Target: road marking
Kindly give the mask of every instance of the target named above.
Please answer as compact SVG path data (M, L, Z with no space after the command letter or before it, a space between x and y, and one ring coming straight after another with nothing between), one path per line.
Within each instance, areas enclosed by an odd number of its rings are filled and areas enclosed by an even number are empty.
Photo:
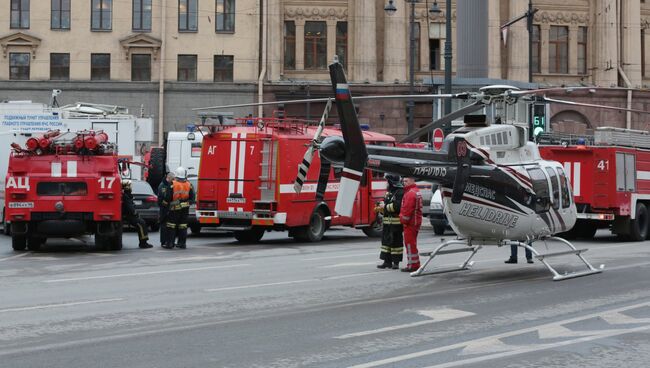
M20 254L0 259L0 262L4 261L18 258L23 257L29 254L30 253L22 253Z
M43 309L56 308L75 306L82 305L95 304L113 302L122 301L126 299L120 298L115 298L111 299L105 299L86 301L65 303L42 305L28 307L24 307L3 309L0 310L0 313L13 312L26 311Z
M331 265L323 266L319 266L318 268L326 269L330 268L349 267L353 267L364 266L373 265L377 262L372 261L374 262L368 262L344 263L340 263Z
M371 330L353 333L337 336L334 338L339 339L346 339L356 337L366 336L380 333L421 326L434 323L456 319L476 315L473 313L461 310L446 308L435 310L424 310L416 311L416 313L429 318L428 320L392 326Z
M370 253L362 253L358 254L342 255L336 256L322 257L308 258L302 259L299 261L315 261L328 259L349 258L357 257L360 256L375 255L379 252L374 252Z
M197 271L238 267L250 266L250 264L237 264L233 265L213 266L208 267L192 268L169 270L157 271L145 272L122 274L110 275L94 276L74 278L63 279L45 280L42 282L49 283L58 283L63 282L78 281L100 279L127 277L149 275L184 272Z
M640 327L632 329L626 328L620 329L592 330L588 331L590 336L576 338L555 343L539 344L533 346L511 345L505 345L501 339L538 331L564 325L587 320L593 318L617 314L626 311L650 306L650 301L629 306L594 313L541 325L521 329L476 339L402 355L394 357L370 362L349 367L350 368L368 368L380 366L454 350L463 349L459 355L468 355L477 352L487 352L502 351L495 354L434 365L425 368L445 368L465 365L486 360L495 359L567 345L646 330L650 330L650 325ZM508 351L503 351L506 347Z
M272 283L254 284L237 286L218 288L211 289L207 289L204 291L209 292L236 290L245 289L260 288L270 286L274 286L294 284L303 283L324 281L333 280L369 275L376 275L382 272L373 271L375 272L360 273L320 278L306 279L287 281L278 282Z

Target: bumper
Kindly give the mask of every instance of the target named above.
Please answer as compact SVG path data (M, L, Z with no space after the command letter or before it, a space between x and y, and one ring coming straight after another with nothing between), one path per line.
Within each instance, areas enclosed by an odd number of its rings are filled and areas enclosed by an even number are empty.
M153 223L158 223L159 221L159 211L156 207L155 209L137 209L136 212L139 216L141 218L146 222L150 224Z
M196 210L196 217L199 223L203 226L209 226L222 228L226 230L244 230L252 228L253 226L260 227L272 227L278 225L283 227L286 223L286 213L276 213L271 216L265 214L263 216L250 212L243 212L204 210Z

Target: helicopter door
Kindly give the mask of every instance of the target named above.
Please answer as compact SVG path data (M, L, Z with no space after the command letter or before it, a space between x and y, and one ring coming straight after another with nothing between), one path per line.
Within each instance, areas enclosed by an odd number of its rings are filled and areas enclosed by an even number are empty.
M551 192L550 183L547 176L543 170L538 168L532 168L527 170L530 176L535 194L533 197L533 201L531 204L533 210L540 215L548 212L551 204L550 194ZM541 216L537 216L532 226L533 232L538 233L542 232L547 228L551 228Z

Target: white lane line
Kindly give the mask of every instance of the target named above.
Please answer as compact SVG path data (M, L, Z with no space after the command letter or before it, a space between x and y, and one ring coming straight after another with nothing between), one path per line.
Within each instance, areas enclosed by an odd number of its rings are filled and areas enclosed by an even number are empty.
M422 321L399 325L390 326L382 328L354 333L346 334L334 337L337 339L346 339L356 337L366 336L381 333L420 326L450 320L467 317L475 315L474 313L450 308L442 308L444 309L432 310L422 310L415 312L430 319Z
M45 280L42 282L49 283L55 283L86 280L103 279L111 278L128 277L136 276L151 275L173 273L208 270L229 268L238 267L250 266L250 264L237 264L233 265L213 266L208 267L192 268L180 269L157 271L145 272L122 274L95 276L63 279Z
M494 341L509 337L516 336L537 331L554 326L559 326L587 320L609 314L622 312L650 306L650 302L644 302L638 304L597 312L563 320L493 335L465 341L453 344L406 354L389 358L351 366L348 368L370 368L403 361L458 349L464 349L479 344L483 344L487 341ZM509 345L509 351L486 356L450 362L432 366L425 368L444 368L457 366L461 366L485 359L493 359L546 349L624 334L650 329L650 325L633 329L597 330L592 330L592 336L579 338L571 340L555 343L541 344L534 346L525 346Z
M294 284L303 283L324 281L341 279L369 275L375 275L383 272L377 271L372 272L361 273L328 277L308 279L305 279L286 281L271 283L255 284L236 286L219 288L209 289L205 289L206 292L211 292L233 290L260 288L270 286L276 286Z
M367 253L355 254L345 255L322 257L308 258L302 259L299 261L316 261L328 259L349 258L371 255L378 255L380 251L375 251L377 252Z
M31 253L22 253L20 254L0 259L0 262L4 261L18 258L23 257Z
M12 308L4 309L0 309L0 313L12 312L27 311L44 309L55 308L68 307L73 306L93 304L105 303L121 301L126 300L122 298L114 298L112 299L104 299L87 301L77 302L64 303L54 304L42 305L27 307Z

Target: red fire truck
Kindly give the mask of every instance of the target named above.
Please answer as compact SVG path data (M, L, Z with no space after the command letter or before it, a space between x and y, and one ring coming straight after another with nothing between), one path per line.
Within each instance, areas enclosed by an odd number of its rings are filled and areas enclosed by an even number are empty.
M96 244L108 250L118 250L122 248L121 197L121 183L115 145L108 142L108 136L104 132L89 131L60 133L56 131L26 140L24 148L16 144L12 144L13 150L10 156L5 186L6 190L5 205L7 219L11 222L13 250L38 250L48 237L72 237L84 234L95 234Z
M198 186L197 216L202 226L213 226L234 231L236 239L242 242L257 242L267 230L289 231L289 236L302 241L319 241L328 227L338 225L360 228L369 236L380 236L381 227L373 208L385 195L386 183L382 176L367 170L356 199L353 217L339 217L333 212L341 170L334 168L330 170L328 184L322 201L315 200L321 161L317 153L314 158L300 194L294 193L294 184L298 171L298 166L315 132L315 127L310 127L300 121L288 119L250 118L235 119L235 124L230 126L210 126L210 133L204 136L199 173ZM365 131L364 136L369 144L395 145L394 138L386 135ZM342 135L339 129L326 128L322 136Z
M560 137L555 139L556 145L540 145L540 152L543 158L562 162L572 184L575 201L578 211L578 220L573 229L565 235L586 238L592 238L599 227L609 227L613 233L630 240L637 241L645 240L649 236L650 202L650 136L648 132L605 127L596 129L593 137Z

